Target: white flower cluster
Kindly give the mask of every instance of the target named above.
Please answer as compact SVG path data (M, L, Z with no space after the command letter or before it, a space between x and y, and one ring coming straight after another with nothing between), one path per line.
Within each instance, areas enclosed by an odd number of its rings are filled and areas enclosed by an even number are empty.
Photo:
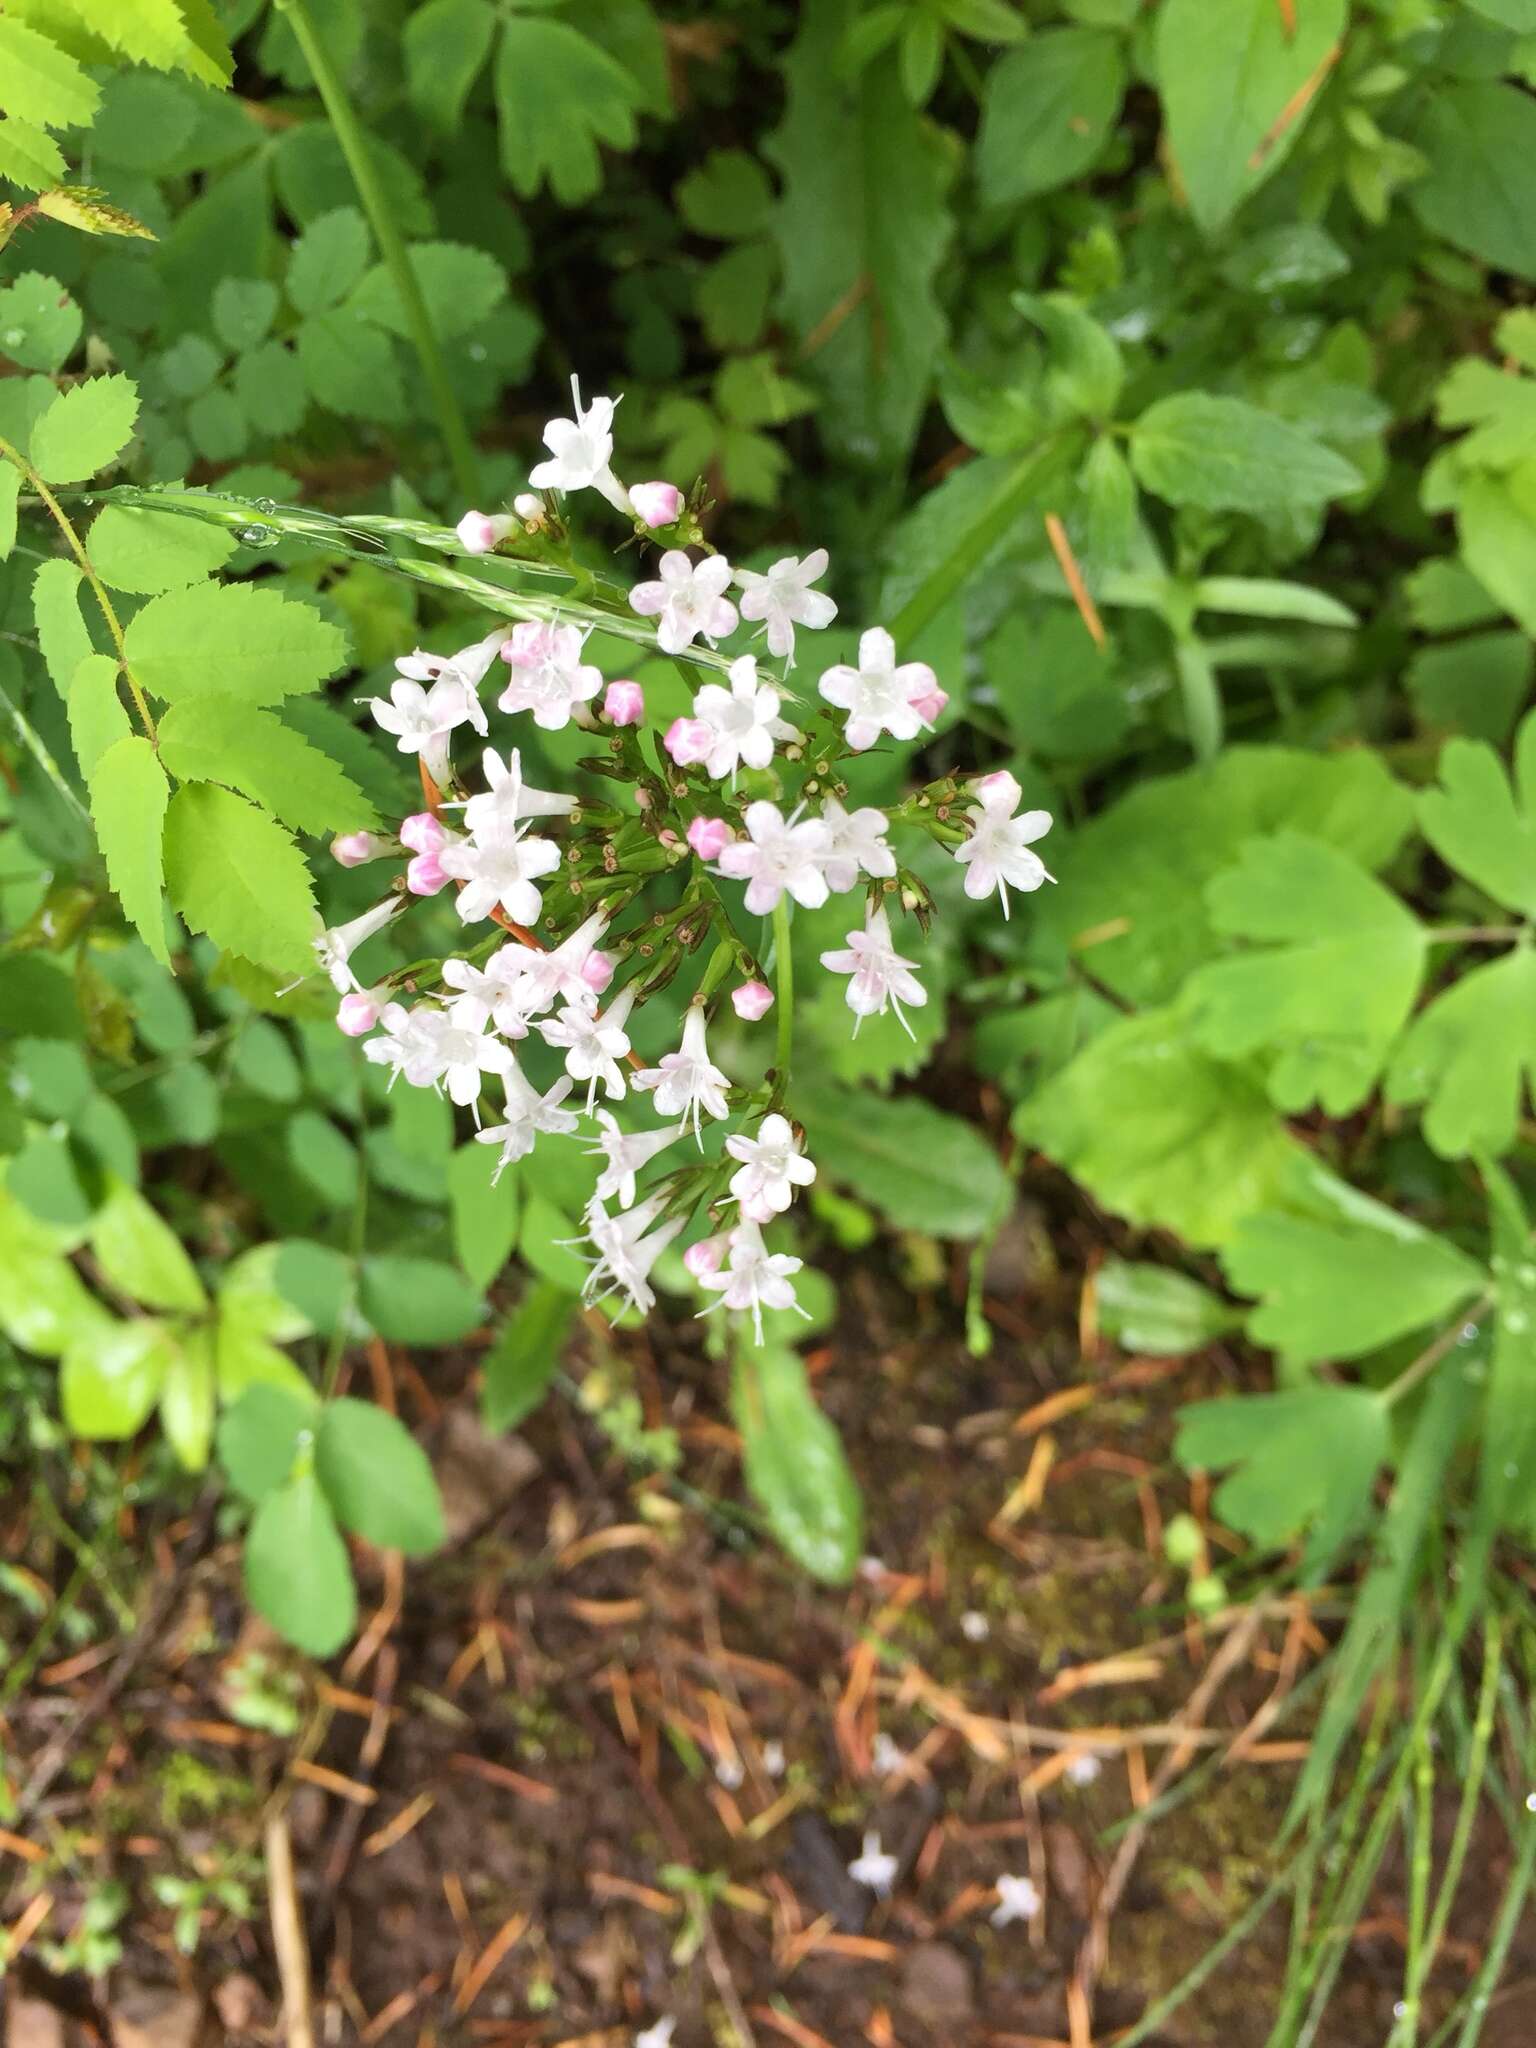
M931 729L948 700L927 663L899 661L892 635L878 627L861 635L857 661L826 668L817 691L843 725L811 740L783 717L798 630L826 629L837 606L815 586L829 568L826 550L782 558L761 574L673 544L627 598L664 653L686 660L696 640L713 645L751 621L784 673L766 677L751 652L729 661L660 737L673 768L663 781L629 729L645 720L644 690L629 678L607 682L583 653L601 607L571 605L580 622L551 615L502 626L450 657L416 651L400 660L388 697L371 700L376 723L420 762L426 805L390 835L346 834L332 849L345 864L410 855L394 891L372 910L316 939L317 956L342 996L338 1021L393 1078L444 1090L479 1121L486 1076L497 1077L506 1107L477 1137L498 1149L495 1174L530 1154L540 1133L573 1133L587 1115L602 1168L587 1215L590 1302L618 1292L643 1311L652 1304L651 1270L702 1198L729 1226L688 1246L683 1262L717 1306L750 1316L761 1339L763 1310L795 1309L796 1258L770 1250L762 1235L817 1173L782 1105L787 1076L775 1070L755 1094L736 1093L746 1124L724 1138L725 1160L675 1168L643 1187L659 1159L689 1136L702 1156L705 1125L732 1117L732 1084L711 1058L707 1037L711 998L733 962L749 976L730 992L737 1016L761 1019L776 998L722 912L718 882L742 883L745 912L775 918L775 946L784 944L786 899L813 910L834 894L865 889L862 921L820 963L842 977L855 1023L893 1008L903 1027L927 993L894 941L885 899L901 879L887 811L844 806L831 762L888 736L905 743ZM627 1027L646 969L604 1002L617 963L603 944L646 882L693 859L681 908L650 920L671 934L657 986L714 924L717 950L687 1011L679 1045L648 1068L633 1053ZM637 792L638 816L527 783L519 750L480 749L483 787L470 794L456 778L453 741L462 728L490 737L481 689L506 664L496 708L548 732L601 725ZM973 898L1038 888L1048 874L1030 847L1051 825L1048 813L1022 810L1018 781L995 772L925 813L907 804L898 815L948 846ZM596 491L645 534L663 528L698 543L683 492L664 482L625 486L613 472L614 399L584 404L573 379L573 418L550 421L530 482L538 492ZM491 921L507 933L441 962L437 984L408 1007L393 986L362 987L350 955L418 897L449 889L465 927ZM524 493L507 516L467 512L457 531L467 553L487 553L516 536L564 532L547 499ZM777 774L815 747L818 773L800 800L733 799L739 823L709 808L709 785ZM585 914L557 944L537 936L551 888L584 901ZM543 1089L525 1071L517 1049L532 1038L558 1055L564 1073ZM626 1130L606 1104L648 1093L662 1122L649 1130Z

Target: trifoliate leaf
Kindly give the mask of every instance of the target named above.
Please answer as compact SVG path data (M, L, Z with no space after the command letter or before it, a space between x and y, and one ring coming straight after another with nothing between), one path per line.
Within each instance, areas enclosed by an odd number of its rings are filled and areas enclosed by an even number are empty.
M1373 1483L1388 1448L1389 1416L1386 1404L1375 1394L1352 1387L1327 1385L1199 1402L1181 1409L1175 1453L1188 1470L1238 1467L1216 1490L1211 1504L1219 1519L1266 1549L1280 1547L1313 1523L1302 1565L1304 1582L1315 1582L1370 1517Z
M170 707L158 727L161 755L172 774L182 781L222 781L241 791L294 830L315 834L368 828L378 822L377 812L339 767L274 714L251 706L229 695L209 694L186 699Z
M316 1445L316 1473L340 1524L378 1545L421 1557L440 1546L444 1538L443 1510L429 1459L398 1418L372 1403L344 1397L327 1403L321 1412Z
M1167 1008L1122 1019L1101 1032L1071 1063L1018 1109L1014 1130L1080 1179L1103 1206L1137 1223L1167 1227L1198 1248L1226 1243L1242 1218L1275 1202L1300 1148L1283 1128L1260 1085L1244 1070L1219 1064L1195 1043L1177 1010Z
M1119 114L1126 82L1122 37L1102 27L1048 27L992 66L985 81L975 167L983 199L989 206L1010 205L1080 179L1101 153Z
M154 594L197 582L225 563L237 544L234 536L224 529L188 516L142 507L108 505L101 510L89 531L88 550L99 577L114 589L135 593Z
M162 830L170 797L168 779L148 738L131 734L112 743L93 765L88 785L92 820L109 878L127 916L157 959L169 965L162 899L165 871L162 853Z
M1395 1103L1428 1103L1423 1125L1425 1139L1440 1157L1501 1156L1513 1146L1526 1089L1536 1087L1536 953L1524 946L1504 958L1464 974L1415 1019L1394 1056L1386 1080L1387 1099Z
M1484 743L1458 739L1447 742L1439 761L1440 787L1422 795L1418 811L1424 834L1446 862L1500 903L1529 916L1536 915L1536 713L1526 717L1516 735L1514 785L1493 749Z
M601 181L600 144L627 151L636 142L636 112L644 100L643 90L631 72L588 37L554 19L515 15L504 19L494 77L502 164L517 194L528 199L547 181L557 201L569 207L593 195Z
M1197 392L1182 392L1157 401L1136 421L1129 443L1133 467L1142 486L1172 504L1214 512L1237 511L1263 516L1314 505L1361 488L1361 473L1330 448L1281 417L1240 399Z
M356 1594L348 1553L314 1472L304 1472L267 1495L255 1511L246 1540L244 1576L252 1606L297 1647L314 1656L329 1656L344 1643L356 1624Z
M1208 1051L1237 1060L1262 1050L1274 1054L1267 1087L1278 1108L1295 1113L1318 1101L1330 1115L1346 1115L1367 1097L1418 993L1427 942L1425 929L1392 893L1351 860L1319 840L1289 832L1249 842L1238 865L1215 879L1206 890L1209 913L1218 931L1254 942L1252 950L1199 968L1187 983L1181 1003L1196 1038Z
M1338 1180L1311 1161L1291 1173L1274 1205L1254 1205L1222 1250L1222 1264L1235 1291L1264 1300L1248 1321L1250 1334L1294 1365L1355 1359L1445 1318L1486 1284L1486 1271L1444 1238Z
M171 800L165 823L165 875L172 902L188 924L223 948L284 976L300 976L315 967L311 939L317 925L307 864L288 832L240 796L206 783L185 784Z
M68 691L67 708L71 738L81 775L89 782L99 760L115 743L131 735L131 722L119 691L120 667L114 658L91 653L79 663Z
M55 279L29 270L0 290L0 349L8 358L27 369L56 372L71 353L81 333L83 318L80 307L68 289Z
M153 598L131 621L125 635L129 666L148 690L170 701L205 694L229 695L254 706L273 703L293 694L309 691L344 665L349 651L345 634L308 604L287 599L272 584L205 584Z
M507 296L507 280L502 266L485 250L454 242L423 242L410 245L406 253L427 304L434 329L447 340L478 326ZM348 300L347 310L385 328L403 339L411 339L412 329L389 266L379 264L363 277Z
M33 428L30 451L33 464L46 481L60 485L89 479L106 467L126 447L139 408L136 385L125 375L110 375L90 379L61 393L37 420Z
M107 1197L90 1222L90 1240L95 1257L105 1277L123 1293L150 1307L196 1313L207 1307L207 1295L190 1259L173 1231L137 1190L119 1181L110 1182Z
M802 1360L793 1352L773 1344L739 1349L732 1378L732 1412L742 1439L743 1470L750 1490L764 1510L776 1537L800 1565L825 1582L842 1585L852 1577L862 1548L863 1505L836 1429L814 1401Z
M294 245L287 276L287 293L294 306L303 313L314 313L339 303L365 271L373 244L366 221L356 207L344 206L324 214L307 225Z
M32 608L39 646L48 672L61 697L66 697L82 660L93 651L80 606L82 573L73 561L54 559L41 564L32 582Z

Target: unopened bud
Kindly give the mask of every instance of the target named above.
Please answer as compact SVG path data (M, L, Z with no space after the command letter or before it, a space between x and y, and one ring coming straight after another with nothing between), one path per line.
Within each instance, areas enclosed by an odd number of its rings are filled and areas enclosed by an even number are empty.
M396 850L396 841L363 830L338 836L332 841L331 852L338 863L349 868L364 864Z
M466 552L477 555L491 553L511 532L514 522L510 517L504 515L488 516L474 509L465 514L457 524L456 531L459 540Z
M427 854L440 852L447 841L448 835L440 820L429 812L420 812L404 818L399 829L399 840L412 853Z
M663 743L668 753L679 766L686 767L703 761L713 748L715 736L711 727L704 720L680 717L675 719L665 734Z
M731 992L732 1006L738 1016L747 1021L759 1021L774 1003L774 992L763 982L755 980L741 985Z
M724 1261L727 1249L726 1238L720 1234L697 1241L686 1248L683 1254L683 1263L688 1272L697 1279L718 1272Z
M586 987L598 994L604 992L611 982L614 974L614 963L601 950L593 949L587 956L580 970L581 979Z
M640 724L644 717L645 703L642 686L634 680L624 679L611 682L606 689L603 705L604 716L615 726L630 726Z
M715 860L734 837L730 827L724 820L697 815L689 824L686 835L689 846L703 860Z
M441 867L439 855L434 851L417 855L408 865L406 871L406 887L412 894L423 897L435 895L447 884L449 878Z
M630 503L637 517L649 528L657 529L674 525L682 513L685 501L683 494L675 485L664 481L653 481L631 486L629 493Z
M337 1010L336 1021L339 1029L348 1036L361 1037L372 1031L377 1025L384 1004L379 991L352 991L343 996Z

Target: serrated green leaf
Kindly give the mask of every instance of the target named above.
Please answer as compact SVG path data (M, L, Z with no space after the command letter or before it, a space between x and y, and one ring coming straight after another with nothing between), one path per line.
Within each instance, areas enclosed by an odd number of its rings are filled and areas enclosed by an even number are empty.
M28 270L0 290L0 352L25 368L50 372L57 371L74 349L82 329L83 318L79 305L68 289L53 278Z
M799 1564L826 1583L846 1584L853 1576L862 1548L863 1506L836 1429L816 1405L801 1359L794 1352L772 1345L738 1352L732 1375L732 1412L742 1438L743 1471L751 1491L764 1510L775 1535Z
M199 581L225 563L237 544L233 535L218 527L190 517L144 507L106 505L89 529L88 550L98 575L113 589L153 595Z
M485 1356L482 1415L486 1429L496 1431L515 1428L543 1401L576 1318L579 1297L546 1278L530 1283Z
M131 736L131 722L119 691L120 670L115 658L90 653L79 664L68 692L67 709L72 743L80 771L87 783L103 755L119 741Z
M1439 1156L1452 1159L1481 1154L1497 1158L1513 1147L1526 1089L1536 1087L1536 954L1525 946L1503 959L1467 972L1416 1017L1395 1053L1386 1078L1386 1098L1395 1103L1428 1103L1423 1126L1425 1139Z
M303 313L314 313L339 303L362 275L371 254L372 240L366 221L355 207L345 206L319 216L305 227L293 248L287 275L287 293L294 306Z
M149 1317L129 1321L106 1322L86 1340L73 1343L64 1351L60 1371L60 1404L64 1422L72 1434L91 1440L121 1440L135 1435L154 1408L176 1349L174 1339L163 1323Z
M1481 742L1453 739L1442 749L1439 766L1440 786L1424 793L1419 802L1420 823L1427 838L1449 865L1503 905L1536 917L1536 713L1524 719L1516 739L1514 785L1492 748Z
M91 642L80 608L81 571L73 561L55 559L42 563L32 582L32 608L40 650L52 681L64 699L82 660L91 653Z
M102 188L64 183L40 194L36 203L40 214L90 234L105 234L132 239L157 240L155 233L134 215L110 202Z
M346 1547L314 1472L304 1472L266 1496L255 1511L246 1540L244 1571L246 1587L253 1607L298 1648L318 1657L329 1656L345 1642L356 1624L356 1592Z
M137 1190L120 1181L111 1181L106 1199L90 1221L90 1242L104 1276L122 1292L149 1307L198 1313L207 1307L207 1295L189 1257L174 1233Z
M174 794L166 816L164 841L166 885L174 905L188 924L223 948L282 975L302 975L314 967L311 939L316 926L314 902L306 863L288 832L244 799L210 784L187 784Z
M426 0L426 4L414 8L406 19L401 38L408 94L415 110L441 130L450 131L457 126L467 96L488 57L498 18L489 0Z
M502 266L487 251L460 243L439 241L413 243L406 252L425 299L436 331L447 340L478 326L507 296L507 280ZM381 326L403 339L412 339L411 325L389 266L380 263L363 277L347 301L347 311Z
M89 125L100 102L100 90L78 63L55 43L18 19L0 17L0 106L22 109L28 119L50 129Z
M249 1501L256 1503L288 1481L306 1433L315 1431L318 1407L276 1387L260 1384L249 1387L224 1411L217 1426L217 1450L220 1463L234 1487Z
M0 176L26 189L37 190L53 185L64 176L66 168L64 156L57 143L44 129L14 115L0 116Z
M138 409L138 393L133 381L122 374L94 377L61 393L33 425L30 449L32 463L46 481L60 485L94 477L119 455L130 439Z
M371 1403L344 1397L327 1403L321 1412L315 1451L316 1473L339 1523L381 1547L397 1549L412 1557L428 1554L445 1540L440 1497L428 1458L397 1417Z
M312 689L343 666L349 653L345 634L311 606L286 598L273 585L208 583L154 597L130 622L125 636L129 665L145 687L168 701L201 695L233 696L251 705L265 705Z
M992 67L986 78L976 152L976 172L987 205L1008 205L1063 186L1084 175L1101 153L1120 112L1126 81L1122 38L1101 28L1075 26L1046 28Z
M113 742L95 762L88 781L92 820L110 881L126 915L157 959L169 965L162 900L165 873L161 835L170 799L169 783L149 739L132 734Z
M1416 998L1424 966L1428 933L1398 899L1358 865L1321 841L1289 832L1247 843L1238 865L1216 878L1206 890L1208 909L1216 930L1251 942L1243 954L1201 966L1186 985L1181 1004L1196 1039L1210 1052L1234 1061L1264 1049L1274 1056L1266 1084L1277 1106L1294 1114L1317 1102L1332 1116L1348 1115L1368 1096Z
M559 202L570 207L591 196L601 183L600 143L624 151L634 146L637 110L643 101L643 90L629 70L591 39L562 21L516 14L503 21L494 77L502 165L519 197L531 197L546 181Z
M294 830L314 834L365 829L378 823L378 813L347 776L330 760L274 715L229 696L211 694L186 699L170 707L158 727L161 758L179 781L225 782L248 796Z
M1216 512L1235 511L1264 515L1318 503L1359 489L1363 481L1359 470L1327 446L1275 414L1236 398L1184 391L1156 402L1135 422L1130 441L1132 463L1141 485L1172 504Z

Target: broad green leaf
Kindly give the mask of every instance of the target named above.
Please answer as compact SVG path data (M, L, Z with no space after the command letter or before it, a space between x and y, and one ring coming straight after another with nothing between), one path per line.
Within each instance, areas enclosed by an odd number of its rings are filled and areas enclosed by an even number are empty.
M1528 634L1536 635L1536 460L1528 460L1506 475L1476 474L1463 479L1456 500L1457 529L1467 569Z
M134 1436L152 1412L177 1349L175 1339L163 1323L151 1317L119 1322L106 1321L86 1339L73 1341L64 1352L60 1370L60 1407L65 1424L72 1434L92 1440L119 1440Z
M681 219L694 232L716 240L737 241L756 235L769 226L773 194L767 175L755 157L742 149L713 149L675 187L674 196Z
M1142 486L1173 504L1209 511L1240 511L1262 516L1313 505L1358 489L1364 480L1351 463L1285 419L1240 399L1197 392L1183 392L1158 400L1138 418L1130 438L1132 464Z
M486 1429L496 1431L515 1428L543 1401L576 1318L578 1297L545 1278L530 1283L484 1358L483 1419Z
M601 182L600 144L627 151L636 140L636 112L643 100L642 87L627 68L587 36L563 22L521 14L504 19L494 77L502 165L519 197L530 198L546 181L561 205L574 206L595 193Z
M985 83L975 161L982 198L990 206L1010 205L1070 183L1088 171L1100 154L1119 115L1126 82L1122 37L1107 30L1089 27L1051 27L1033 35L990 68Z
M314 1333L314 1325L308 1317L290 1301L279 1286L278 1270L282 1247L270 1241L243 1252L225 1266L218 1284L218 1299L221 1313L237 1317L250 1328L279 1343L292 1342Z
M1500 26L1520 34L1536 33L1536 0L1466 0L1477 13Z
M188 924L220 946L280 975L302 975L313 969L314 904L306 862L288 832L242 798L210 784L186 784L173 797L165 820L165 875L172 902Z
M224 563L237 545L233 535L220 528L188 516L146 508L110 505L103 508L90 529L88 546L93 564L102 580L114 589L151 595L199 581Z
M497 1158L492 1148L472 1143L459 1147L448 1163L447 1175L455 1251L461 1265L477 1287L486 1287L502 1272L516 1242L520 1208L518 1175L509 1172L492 1184Z
M1007 1208L1011 1191L1009 1178L991 1147L974 1127L915 1096L881 1099L806 1082L793 1086L792 1109L807 1127L807 1148L825 1174L876 1205L894 1227L959 1238L977 1238Z
M381 1547L399 1549L412 1556L422 1556L439 1547L445 1538L440 1498L429 1459L398 1418L375 1404L344 1397L327 1403L321 1411L315 1450L315 1471L340 1524Z
M344 416L377 421L398 420L404 410L404 392L395 347L387 334L345 306L311 316L297 332L298 360L309 392L321 405Z
M797 1562L823 1582L841 1585L851 1580L862 1549L863 1505L835 1428L816 1405L799 1355L775 1345L739 1350L732 1374L732 1412L742 1439L743 1472L753 1496L763 1508L776 1537Z
M1223 226L1246 197L1279 168L1305 126L1318 96L1301 97L1309 86L1320 87L1346 25L1346 0L1309 0L1295 10L1293 30L1282 7L1268 0L1165 0L1157 15L1156 68L1169 145L1193 215L1208 234Z
M1414 819L1412 797L1386 770L1379 756L1363 748L1323 756L1284 748L1234 746L1209 765L1145 781L1071 837L1062 855L1050 863L1059 883L1030 899L1032 943L1057 966L1078 954L1096 983L1136 1005L1170 1001L1194 968L1222 950L1208 914L1205 887L1234 861L1252 835L1289 830L1309 835L1369 869L1382 868L1396 852Z
M371 253L372 241L366 221L357 208L346 205L310 221L294 245L287 275L287 295L300 312L315 313L340 302L362 275Z
M798 10L799 33L783 65L788 91L786 115L766 151L782 173L786 187L775 216L784 276L780 305L787 324L803 343L818 338L804 369L825 395L819 424L832 453L865 469L903 464L927 402L947 323L934 284L954 230L946 199L955 163L943 134L908 104L890 58L873 63L850 88L836 74L837 49L856 10L851 0L807 0Z
M345 1326L355 1297L353 1262L342 1252L306 1239L290 1239L278 1243L272 1277L278 1292L311 1327L323 1335L330 1335L340 1326Z
M182 1465L189 1471L201 1471L206 1467L213 1439L217 1395L213 1334L208 1325L189 1325L182 1327L172 1347L160 1393L158 1414L167 1439Z
M1219 1519L1264 1548L1280 1548L1310 1524L1313 1528L1302 1562L1303 1582L1316 1583L1371 1516L1375 1477L1388 1451L1389 1410L1378 1395L1349 1386L1323 1385L1195 1403L1180 1410L1176 1454L1187 1469L1237 1468L1217 1487L1211 1504Z
M207 1295L189 1257L172 1230L136 1190L119 1181L109 1185L107 1197L92 1219L90 1235L93 1252L104 1275L122 1292L150 1307L196 1313L207 1307Z
M80 771L88 783L100 759L113 745L131 735L132 725L119 690L120 668L115 658L90 653L79 663L68 691L67 708L71 738Z
M1226 1244L1243 1218L1277 1201L1300 1148L1280 1124L1261 1086L1245 1070L1221 1065L1195 1044L1177 1010L1163 1008L1120 1020L1099 1034L1074 1061L1016 1111L1014 1129L1074 1175L1103 1206L1138 1224L1166 1226L1196 1248Z
M438 128L449 132L456 127L468 95L487 58L497 25L497 14L489 0L430 0L412 9L405 21L401 38L408 95L415 110Z
M248 1500L256 1503L287 1482L307 1435L313 1436L319 1408L271 1385L257 1384L247 1389L224 1412L217 1426L217 1450L219 1461L233 1486Z
M84 1031L73 978L63 967L38 954L11 954L0 977L0 1038L79 1038Z
M1485 1270L1444 1238L1312 1166L1292 1174L1275 1207L1251 1207L1222 1251L1223 1266L1234 1290L1264 1301L1249 1319L1250 1334L1294 1365L1356 1359L1446 1318L1486 1283Z
M246 1539L244 1570L246 1587L253 1607L296 1647L316 1657L328 1657L346 1641L356 1624L356 1593L348 1554L314 1472L304 1472L267 1495L256 1509Z
M1051 420L1066 417L1106 419L1114 414L1125 378L1122 352L1111 334L1070 293L1015 293L1013 303L1045 336L1047 355L1042 374L1043 393L1051 406Z
M1536 654L1527 635L1516 630L1471 633L1446 644L1421 649L1412 657L1404 681L1427 725L1500 745L1506 742L1519 710L1529 697L1536 674Z
M438 333L446 340L465 333L483 322L507 296L506 274L496 259L484 250L460 243L440 241L412 243L407 253ZM389 266L380 263L364 276L347 301L347 311L382 326L403 339L412 339L412 329Z
M568 1294L578 1295L587 1278L587 1268L569 1242L578 1231L571 1215L536 1190L525 1193L518 1242L519 1255L535 1274Z
M1100 1329L1124 1349L1156 1356L1179 1356L1196 1350L1239 1325L1241 1314L1206 1286L1168 1267L1110 1259L1094 1275L1094 1300Z
M242 1313L221 1302L214 1333L216 1375L220 1399L227 1401L237 1399L253 1386L271 1387L295 1398L313 1397L309 1383L295 1361L257 1330Z
M150 740L132 733L111 743L95 762L89 775L90 813L110 881L126 915L161 964L170 963L164 928L162 834L170 801L169 783Z
M359 1297L362 1312L381 1336L396 1342L425 1346L447 1344L463 1337L481 1324L485 1308L478 1290L451 1266L422 1256L379 1256L363 1260Z
M1318 1102L1331 1116L1347 1115L1368 1096L1417 996L1425 960L1428 933L1401 901L1357 864L1319 840L1288 832L1248 843L1238 864L1207 887L1208 910L1216 930L1251 943L1240 955L1210 962L1192 974L1180 1002L1196 1038L1209 1052L1234 1061L1263 1050L1273 1055L1267 1087L1278 1108L1295 1114Z
M66 696L80 664L92 651L91 642L80 607L82 573L74 562L55 558L40 565L32 582L32 607L40 650L51 678L62 699Z
M100 101L100 89L75 60L46 36L17 19L0 16L0 106L22 110L28 119L50 129L89 125Z
M1453 739L1442 750L1439 764L1440 786L1423 794L1418 808L1423 831L1444 861L1500 903L1529 916L1536 916L1536 713L1524 719L1516 739L1514 785L1493 749L1482 742Z
M1440 80L1422 98L1421 114L1409 137L1428 159L1428 173L1409 184L1406 197L1425 227L1484 262L1527 279L1536 279L1536 102L1515 84L1495 79Z
M61 393L34 424L30 448L31 462L46 481L56 484L72 483L93 477L118 457L130 438L138 410L138 392L131 378L118 374L92 378Z
M361 829L378 824L378 813L339 767L274 714L247 704L232 696L210 694L191 697L170 706L159 726L160 755L172 774L185 781L225 782L248 796L294 830L315 834Z
M49 372L57 371L74 349L81 333L83 317L78 303L66 287L53 278L34 271L26 271L0 290L0 347L6 357L25 368Z
M0 1187L0 1241L6 1253L0 1261L0 1332L20 1348L43 1356L61 1356L73 1343L93 1343L114 1323L100 1303L88 1292L73 1265L60 1249L60 1234L37 1220L22 1203Z
M1394 1103L1428 1103L1423 1125L1425 1139L1439 1156L1452 1159L1478 1154L1498 1158L1513 1146L1527 1088L1536 1088L1536 952L1524 946L1504 958L1464 973L1414 1020L1393 1057L1386 1079L1386 1096Z
M148 690L168 700L207 694L231 695L246 703L262 705L313 689L343 666L349 653L345 634L309 604L285 598L272 584L203 583L155 597L137 613L125 632L129 666Z

